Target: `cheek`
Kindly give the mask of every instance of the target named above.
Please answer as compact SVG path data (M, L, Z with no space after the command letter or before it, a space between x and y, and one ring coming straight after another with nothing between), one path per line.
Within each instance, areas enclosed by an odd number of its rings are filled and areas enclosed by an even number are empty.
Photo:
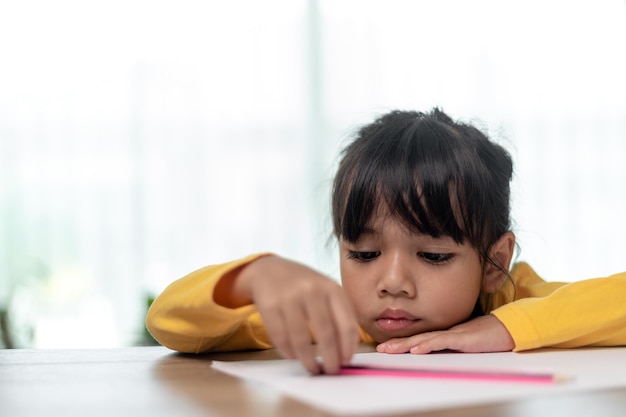
M448 285L438 290L438 295L432 298L443 300L447 299L447 302L438 304L443 308L442 313L455 320L465 320L473 311L480 294L480 278L476 277L472 277L465 275L461 275L456 279L450 280Z
M340 268L341 282L345 292L352 300L352 293L358 290L356 288L358 283L356 279L356 275L355 272L345 265L341 264Z
M455 269L451 271L451 282L455 283L454 285L457 291L462 299L464 295L470 299L477 298L481 289L483 278L482 269L476 256L472 256L464 258L464 261L455 266Z
M345 265L341 265L340 270L342 286L346 294L357 311L360 311L363 304L367 304L369 299L372 295L372 292L376 289L370 288L367 277L363 272L353 267Z
M423 280L421 288L422 301L428 304L429 311L436 311L438 315L445 316L462 316L467 311L472 312L480 293L481 281L480 271L476 266L471 263L465 262L460 262L452 265L448 268L442 268L438 273L427 280Z
M457 288L457 291L451 292L452 296L452 300L449 304L452 310L461 311L472 311L479 297L480 292L478 286L474 285L470 285L462 286L462 285Z

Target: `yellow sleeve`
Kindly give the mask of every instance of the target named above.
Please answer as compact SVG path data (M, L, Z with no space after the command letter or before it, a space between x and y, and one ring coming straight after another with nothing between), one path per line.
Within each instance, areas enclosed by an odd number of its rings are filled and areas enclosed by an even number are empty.
M491 311L507 328L515 342L515 351L520 351L543 347L568 348L587 346L615 346L626 345L626 272L602 278L597 278L571 283L546 282L540 277L524 262L513 267L511 274L516 285L514 291L511 286L507 286L494 296L495 309Z
M146 325L153 337L161 344L176 351L194 353L210 351L232 351L252 349L266 349L272 347L261 318L254 305L249 305L234 309L222 306L214 302L213 295L215 286L224 275L255 260L264 254L257 254L232 262L202 268L170 284L154 301L147 314Z

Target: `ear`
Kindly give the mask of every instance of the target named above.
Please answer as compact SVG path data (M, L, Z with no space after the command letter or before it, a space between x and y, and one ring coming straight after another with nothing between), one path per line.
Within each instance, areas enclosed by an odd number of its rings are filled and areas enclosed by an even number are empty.
M490 258L494 261L506 271L509 271L511 261L513 256L515 245L515 235L510 231L505 233L495 242L490 251ZM507 275L502 270L488 261L485 266L482 285L482 291L486 293L493 293L497 291L507 278Z

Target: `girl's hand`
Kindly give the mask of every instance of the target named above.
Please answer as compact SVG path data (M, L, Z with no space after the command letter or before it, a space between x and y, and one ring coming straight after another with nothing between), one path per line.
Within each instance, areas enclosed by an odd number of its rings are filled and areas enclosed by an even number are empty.
M352 306L340 285L327 277L302 264L276 256L266 256L253 261L242 270L233 285L233 291L250 299L255 304L265 323L269 337L276 348L287 358L299 360L310 373L315 374L322 372L330 374L337 374L341 365L349 362L358 347L359 337L356 319ZM311 339L311 331L315 337L317 345L317 353ZM322 358L322 365L315 359L318 353Z
M447 349L466 353L490 352L511 351L515 346L513 339L504 325L494 316L489 314L455 326L447 330L422 333L411 337L391 339L377 346L377 351L384 353L404 353L423 354Z

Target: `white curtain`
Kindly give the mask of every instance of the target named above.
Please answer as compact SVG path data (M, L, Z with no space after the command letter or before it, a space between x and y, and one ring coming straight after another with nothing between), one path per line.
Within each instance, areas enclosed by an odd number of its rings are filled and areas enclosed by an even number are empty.
M141 343L147 297L160 292L169 282L197 268L260 251L273 251L303 261L337 278L335 247L329 239L328 192L337 155L353 129L392 108L426 109L438 105L453 116L483 125L489 134L510 150L516 162L513 215L521 251L518 258L527 260L548 279L572 281L626 269L624 258L626 119L626 7L624 1L384 1L162 1L28 1L0 3L0 308L9 311L16 345L42 347L104 347Z

